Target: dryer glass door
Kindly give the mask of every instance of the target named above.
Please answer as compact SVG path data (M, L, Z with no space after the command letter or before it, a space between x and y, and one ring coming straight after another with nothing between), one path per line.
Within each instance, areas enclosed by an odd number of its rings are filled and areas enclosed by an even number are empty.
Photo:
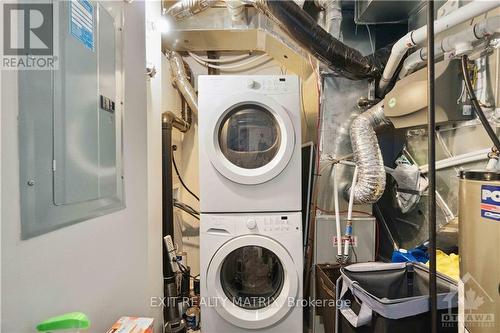
M230 162L239 167L247 169L255 169L267 165L276 155L280 147L281 135L279 126L273 115L262 106L249 104L245 104L235 108L225 116L219 128L219 145L222 153Z
M237 183L250 185L264 183L279 175L287 166L294 152L296 141L296 132L288 112L278 103L273 99L264 95L252 93L242 95L230 96L217 109L216 113L206 132L207 153L213 166L225 177Z

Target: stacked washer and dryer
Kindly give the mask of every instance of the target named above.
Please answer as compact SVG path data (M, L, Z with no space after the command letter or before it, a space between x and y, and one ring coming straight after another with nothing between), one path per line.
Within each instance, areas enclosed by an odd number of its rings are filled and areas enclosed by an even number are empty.
M303 266L302 242L301 195L301 116L299 79L295 76L219 76L199 76L199 79L200 201L201 212L200 231L200 253L202 328L202 333L281 332L298 332L302 330L303 316L301 307Z

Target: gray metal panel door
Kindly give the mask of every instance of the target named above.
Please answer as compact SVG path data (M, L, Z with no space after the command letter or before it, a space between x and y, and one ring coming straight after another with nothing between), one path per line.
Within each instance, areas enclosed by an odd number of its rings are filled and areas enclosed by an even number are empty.
M60 29L59 40L60 58L60 69L54 72L54 157L55 161L54 182L55 187L54 196L54 201L56 205L68 204L96 199L99 197L99 141L98 132L99 128L98 119L98 62L96 50L89 49L69 32L70 19L64 19L65 14L69 13L71 2L61 2L60 4L63 15L59 21ZM94 11L93 28L96 32L96 11Z

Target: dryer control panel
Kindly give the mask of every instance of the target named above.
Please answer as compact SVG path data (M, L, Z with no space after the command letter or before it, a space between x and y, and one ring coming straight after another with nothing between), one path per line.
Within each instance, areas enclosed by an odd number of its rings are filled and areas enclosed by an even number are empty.
M236 94L248 91L260 92L268 94L300 93L299 79L297 76L291 75L273 75L263 76L259 75L235 76L211 76L201 75L199 78L199 82L203 81L204 83L205 90L212 94ZM230 90L227 89L231 86Z

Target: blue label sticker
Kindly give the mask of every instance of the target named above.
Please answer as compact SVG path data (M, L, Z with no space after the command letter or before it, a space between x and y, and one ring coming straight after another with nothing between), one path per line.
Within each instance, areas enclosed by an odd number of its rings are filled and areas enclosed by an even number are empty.
M481 202L480 206L481 212L481 217L484 218L497 221L500 221L500 186L488 185L481 185Z
M94 8L92 4L87 0L74 0L70 2L70 33L86 47L90 50L94 51Z

